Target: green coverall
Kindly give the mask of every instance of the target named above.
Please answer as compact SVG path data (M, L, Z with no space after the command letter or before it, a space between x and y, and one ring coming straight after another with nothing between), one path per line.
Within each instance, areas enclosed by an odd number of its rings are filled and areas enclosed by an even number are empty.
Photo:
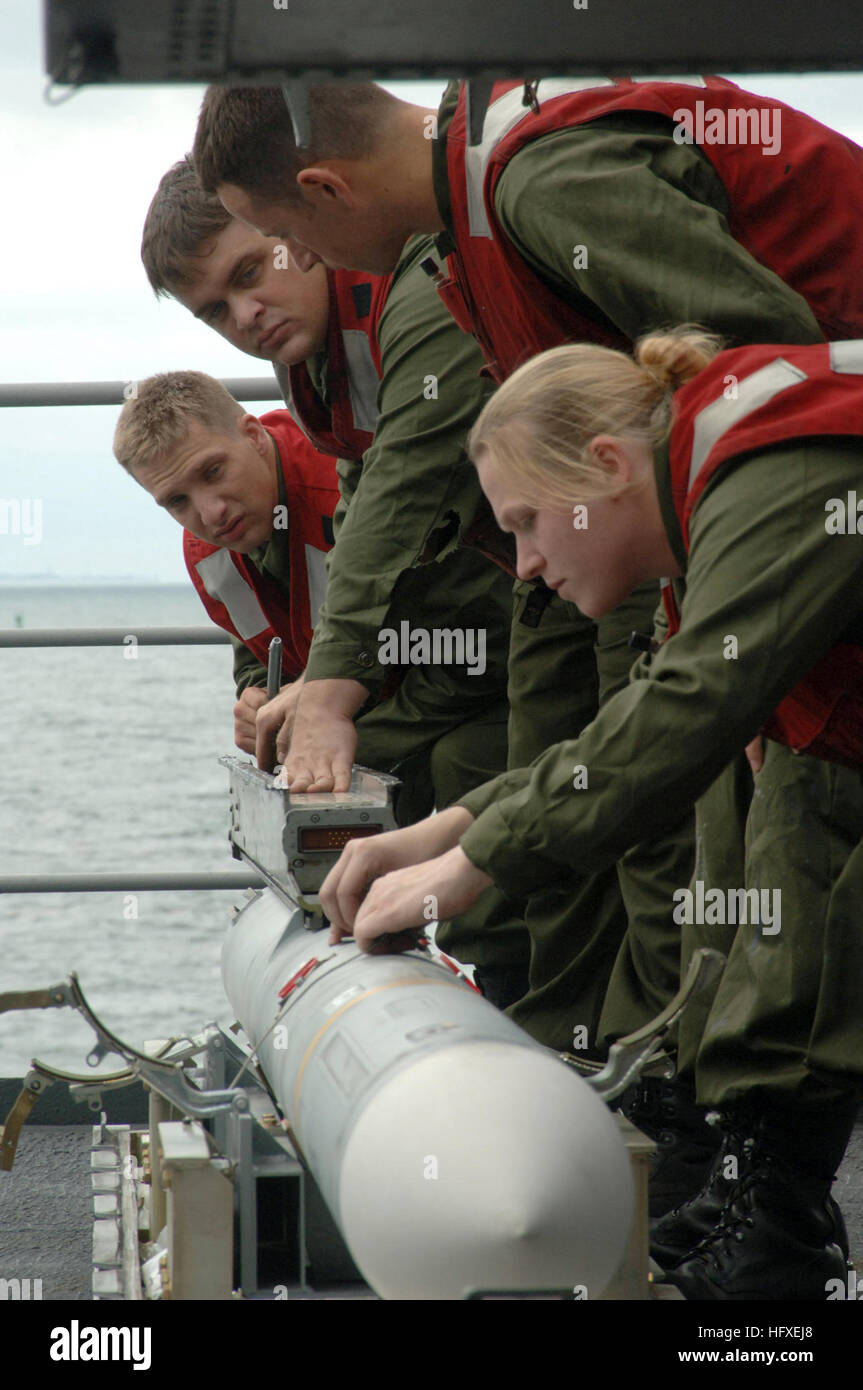
M728 201L717 174L697 146L675 143L670 120L634 111L543 136L519 150L500 175L494 203L502 231L550 288L586 316L609 321L632 339L657 328L693 321L721 334L729 345L751 342L817 342L823 337L805 301L747 253L728 231ZM628 925L606 994L607 965L620 943L625 919L616 889L614 864L572 864L572 873L554 889L539 883L526 911L532 946L531 992L510 1010L516 1021L549 1046L572 1047L574 1029L584 1027L591 1044L629 1032L659 1012L678 985L680 938L669 909L673 889L688 881L692 867L691 814L680 806L681 822L660 839L650 816L617 868ZM510 768L568 735L575 735L596 713L597 703L626 682L632 655L624 645L626 624L614 613L593 626L574 606L554 597L536 629L514 622L510 666ZM747 799L733 796L734 785L747 783L742 754L700 801L697 811L698 872L705 881L739 883ZM828 862L831 810L839 781L850 798L859 795L842 770L777 749L771 756L791 802L803 787L817 819ZM453 83L441 103L433 163L436 198L444 221L450 227L445 138L459 90ZM647 587L628 626L650 631L651 592ZM787 931L808 931L809 918L794 912L797 890L790 890ZM575 245L587 249L587 265L573 268ZM811 890L825 897L831 880L820 875ZM439 255L446 255L451 243L446 232L438 240Z
M705 489L692 514L687 562L670 498L666 452L655 454L663 518L674 551L685 567L686 596L680 631L653 657L648 668L604 707L578 740L553 747L528 769L508 772L461 802L478 818L461 839L462 849L503 891L543 886L550 880L613 862L640 837L644 823L667 829L759 728L784 695L837 640L863 637L863 547L858 536L826 535L825 500L846 495L863 477L863 439L798 441L720 469ZM823 764L833 780L828 836L822 836L822 786L802 776L792 794L784 772L773 767L788 751L770 742L748 816L745 863L733 885L781 891L781 930L767 934L760 926L681 928L689 948L691 935L731 953L704 1027L697 1072L699 1102L719 1106L754 1092L777 1095L825 1114L863 1089L863 1013L859 992L863 961L860 907L863 897L863 774ZM588 787L574 791L571 770L576 762L588 768ZM728 633L738 637L738 658L726 659ZM802 769L822 764L788 754Z
M335 678L357 680L369 690L371 704L358 717L357 761L373 768L396 771L404 780L398 815L405 824L446 805L506 767L507 706L506 677L512 602L510 577L477 550L459 542L483 499L476 472L463 453L465 438L491 387L479 374L483 359L473 339L457 328L419 263L432 248L429 239L413 238L405 245L377 328L382 367L375 438L361 461L339 461L341 501L334 516L335 547L328 557L327 594L318 619L306 669L306 681ZM413 628L485 629L485 672L458 665L411 665L394 695L378 700L393 667L378 660L382 629L399 629L403 620ZM450 931L451 945L464 960L494 959L494 932L512 925L512 908L502 901L484 903ZM267 547L250 558L284 587L288 584L287 532L275 531ZM238 642L235 672L238 689L267 683L262 665ZM322 353L308 365L325 405L328 400L326 355ZM525 939L521 923L515 939Z

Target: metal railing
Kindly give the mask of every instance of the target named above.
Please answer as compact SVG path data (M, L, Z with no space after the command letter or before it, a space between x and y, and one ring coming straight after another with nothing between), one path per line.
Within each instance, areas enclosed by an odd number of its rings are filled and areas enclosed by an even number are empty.
M231 639L228 633L219 628L195 627L130 627L0 629L0 648L70 647L74 646L89 647L122 645L134 637L137 645L228 645Z
M135 379L125 381L46 383L24 383L0 384L0 407L35 407L52 406L57 407L91 405L121 405L134 394ZM281 401L281 396L275 376L248 378L223 378L220 383L239 401Z
M0 875L0 893L18 894L68 892L101 892L230 890L266 886L266 880L256 871L250 869L220 872L150 872L137 870L96 873L65 873L38 875Z
M150 872L133 869L96 873L12 874L0 875L0 894L18 894L68 892L241 890L245 888L266 886L263 877L253 869L216 872ZM133 638L138 645L218 645L231 643L228 633L215 626L208 626L4 629L0 630L0 648L90 647L123 645ZM0 406L13 407L120 405L133 394L134 381L24 383L0 385ZM220 383L239 401L276 401L281 398L275 377L223 378Z

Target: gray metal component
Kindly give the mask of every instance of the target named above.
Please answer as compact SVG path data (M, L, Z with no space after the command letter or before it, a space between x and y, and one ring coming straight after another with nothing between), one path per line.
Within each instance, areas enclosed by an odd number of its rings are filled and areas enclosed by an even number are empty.
M273 699L279 692L281 681L282 657L283 643L281 637L275 636L270 641L268 652L267 690L268 699Z
M158 1125L163 1180L168 1190L168 1276L172 1301L229 1300L232 1296L233 1248L233 1191L225 1160L213 1157L207 1135L200 1123L167 1121Z
M131 1149L129 1126L99 1125L93 1127L91 1157L93 1195L92 1274L93 1299L140 1301L142 1297L139 1257L136 1182L138 1171Z
M461 1298L477 1289L562 1287L584 1282L595 1297L613 1274L626 1244L632 1207L630 1167L613 1119L598 1097L554 1057L428 955L369 956L349 942L331 949L323 933L308 933L301 910L287 908L267 890L247 905L231 925L223 949L224 984L303 1159L307 1162L357 1264L372 1287L386 1298Z
M316 894L354 829L368 832L394 830L393 794L399 779L354 766L349 793L292 793L278 786L278 778L245 761L232 756L219 759L230 775L231 840L238 851L293 903L315 908L303 899ZM334 841L330 849L309 849L306 837L330 830Z
M257 1083L246 1080L244 1084L249 1107L245 1113L221 1112L212 1118L212 1128L217 1148L231 1162L237 1203L240 1291L249 1299L262 1292L258 1276L258 1254L260 1233L258 1217L258 1182L273 1178L290 1178L294 1186L292 1206L296 1221L296 1243L291 1264L294 1283L299 1290L308 1290L308 1258L306 1248L306 1172L284 1130L278 1123L270 1096ZM229 1075L236 1081L241 1073L248 1075L252 1054L220 1027L213 1027L208 1033L203 1082L207 1090L223 1088Z
M726 962L725 956L709 948L700 948L694 954L680 989L662 1013L634 1033L620 1039L610 1047L608 1061L604 1068L586 1078L589 1085L608 1103L620 1096L656 1055L670 1032L679 1019L691 998L713 987L721 974Z
M291 119L295 144L298 149L308 149L311 144L311 121L309 105L309 93L308 84L302 80L293 80L282 84L282 94Z
M0 993L0 1013L16 1010L27 1010L35 1008L55 1008L76 1005L69 982L63 981L45 989L22 991L13 991Z
M161 1175L161 1152L158 1140L158 1128L161 1123L168 1121L172 1112L166 1101L157 1092L149 1090L148 1111L150 1179L149 1208L149 1236L151 1241L157 1240L167 1223L167 1212L166 1197Z
M0 893L100 892L229 890L234 891L262 886L267 881L255 869L237 870L219 873L211 872L143 872L135 870L86 874L0 875ZM3 996L0 996L1 1013Z
M180 1070L176 1068L170 1072L154 1071L145 1063L137 1062L135 1070L137 1075L173 1105L185 1116L196 1118L206 1118L223 1111L240 1113L247 1108L248 1101L244 1091L235 1089L203 1092L190 1085Z
M66 983L67 1003L81 1013L96 1034L96 1042L87 1059L89 1065L95 1066L108 1054L119 1056L129 1064L124 1071L93 1080L55 1069L34 1059L32 1072L27 1080L26 1089L35 1092L55 1080L62 1080L85 1092L88 1098L97 1097L103 1087L124 1085L140 1078L178 1109L183 1115L199 1118L225 1111L243 1112L249 1107L245 1091L236 1088L204 1092L192 1085L183 1069L185 1062L203 1050L206 1044L188 1038L184 1047L169 1057L148 1055L120 1039L99 1019L84 996L77 975L73 972ZM61 987L55 985L52 989L58 993Z
M471 76L484 72L506 77L609 72L655 73L839 70L863 67L863 10L845 0L822 0L815 23L810 0L773 0L753 7L750 0L686 0L654 0L634 6L631 0L543 0L488 0L472 4L459 0L349 0L284 0L284 4L234 5L231 0L213 0L195 9L172 0L151 0L145 8L121 0L46 0L46 68L55 82L260 81L283 86L288 79L305 75L310 80Z
M0 648L62 647L71 646L86 647L129 646L133 640L138 645L224 645L230 642L229 634L215 625L193 627L66 628L8 629L0 630Z
M133 381L10 383L0 384L0 407L58 407L104 405L123 405L132 393ZM281 402L281 395L276 378L266 377L221 379L221 384L239 401Z

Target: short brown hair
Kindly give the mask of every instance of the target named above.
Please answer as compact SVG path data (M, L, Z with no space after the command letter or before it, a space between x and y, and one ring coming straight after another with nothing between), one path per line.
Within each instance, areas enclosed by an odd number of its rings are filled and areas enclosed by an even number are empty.
M196 276L189 261L206 253L207 244L224 230L232 219L217 199L204 191L197 176L191 157L187 155L164 174L148 209L142 236L141 256L149 282L157 296L172 295L177 287L191 283Z
M382 128L398 100L374 83L330 84L308 88L310 139L307 147L297 148L291 117L280 87L211 86L205 94L199 116L192 156L202 187L212 195L225 182L279 201L295 203L302 199L295 180L299 171L320 158L362 159L368 157L378 146Z
M186 438L190 422L197 421L206 427L230 431L247 412L214 377L195 371L177 371L154 375L136 384L134 393L124 404L117 422L113 443L114 456L128 472L134 473L137 468L147 465Z

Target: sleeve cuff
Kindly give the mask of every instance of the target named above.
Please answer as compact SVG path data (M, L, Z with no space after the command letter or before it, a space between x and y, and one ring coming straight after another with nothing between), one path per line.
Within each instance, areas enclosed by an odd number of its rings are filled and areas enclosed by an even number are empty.
M514 837L497 807L489 806L460 839L461 848L474 865L491 876L499 889L509 897L519 899L548 886L563 872L561 865L552 863L528 852ZM466 805L470 798L465 798L458 804Z
M322 643L319 648L313 643L310 652L305 674L307 683L317 680L353 680L365 686L375 696L383 685L390 668L381 666L376 657L376 645L364 647L355 642L347 644Z

